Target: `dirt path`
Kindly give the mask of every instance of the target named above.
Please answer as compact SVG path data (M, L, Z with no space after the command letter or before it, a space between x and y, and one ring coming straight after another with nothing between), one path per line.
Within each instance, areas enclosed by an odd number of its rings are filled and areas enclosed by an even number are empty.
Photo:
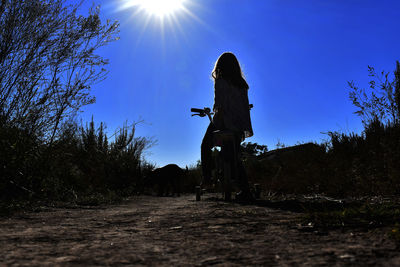
M251 205L243 205L207 200L196 203L193 196L185 196L178 198L138 197L124 204L115 206L68 209L49 209L41 212L16 214L9 218L0 218L0 262L5 265L83 265L154 265L177 266L186 265L217 265L232 266L255 265L340 265L383 265L387 266L400 265L400 253L396 251L395 245L387 236L389 229L382 228L367 232L334 230L325 233L301 231L296 227L296 213Z

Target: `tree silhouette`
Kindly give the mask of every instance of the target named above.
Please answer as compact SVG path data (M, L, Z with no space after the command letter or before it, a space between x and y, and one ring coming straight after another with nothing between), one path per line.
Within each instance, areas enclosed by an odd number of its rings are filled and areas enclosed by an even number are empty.
M81 107L94 102L94 97L89 94L92 84L104 78L107 72L104 68L108 61L95 53L97 49L118 38L114 36L118 30L118 23L108 21L103 25L99 17L100 7L91 8L88 16L77 15L77 11L80 5L66 5L65 0L50 0L46 1L36 0L27 1L19 0L2 0L0 4L0 124L24 129L52 143L63 120L79 111Z

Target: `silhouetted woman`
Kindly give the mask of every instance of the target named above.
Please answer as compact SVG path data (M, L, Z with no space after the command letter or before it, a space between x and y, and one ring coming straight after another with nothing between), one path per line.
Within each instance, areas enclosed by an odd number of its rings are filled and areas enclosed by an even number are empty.
M209 124L201 145L201 157L203 177L203 184L207 185L211 184L212 153L211 150L214 145L213 140L213 132L216 130L229 130L235 132L235 141L233 145L236 147L236 151L240 152L240 144L245 138L253 135L253 132L250 117L248 94L249 87L244 77L240 65L234 54L227 52L221 55L216 62L212 74L214 81L214 104L213 108L214 114L212 122ZM239 159L237 168L239 175L238 182L241 192L237 193L237 198L246 199L251 198L247 177L243 165ZM233 151L233 149L228 150Z

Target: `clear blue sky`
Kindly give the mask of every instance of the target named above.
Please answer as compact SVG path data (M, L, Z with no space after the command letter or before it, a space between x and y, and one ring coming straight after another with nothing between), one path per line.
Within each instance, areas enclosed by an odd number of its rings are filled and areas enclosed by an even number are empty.
M353 80L366 87L368 79L367 65L372 65L378 70L392 71L395 67L395 61L400 59L400 19L398 15L400 1L370 0L187 0L186 7L195 17L182 13L176 14L176 23L161 26L157 19L146 20L146 15L141 13L134 16L135 8L120 10L121 0L96 0L102 7L102 18L120 21L120 40L101 49L99 53L110 60L108 79L93 86L92 92L98 100L95 104L85 107L81 117L87 122L93 114L96 122L105 121L110 132L127 121L132 122L142 119L146 122L137 126L137 135L154 137L158 144L152 148L146 158L159 166L174 162L182 166L195 163L200 157L200 144L208 123L207 118L190 117L190 107L213 106L213 84L210 73L217 58L223 51L231 51L237 55L250 86L249 99L254 105L251 115L255 136L246 140L263 144L274 150L277 141L290 145L300 142L315 141L320 142L328 137L320 132L335 131L362 131L361 119L352 113L356 110L348 99L347 81ZM87 9L91 4L90 0L82 9Z

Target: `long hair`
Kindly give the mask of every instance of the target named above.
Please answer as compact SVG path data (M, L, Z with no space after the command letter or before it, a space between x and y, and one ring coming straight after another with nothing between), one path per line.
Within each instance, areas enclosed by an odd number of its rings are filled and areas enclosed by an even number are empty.
M215 64L214 68L212 72L212 76L215 80L219 78L222 78L230 82L234 85L239 88L250 89L245 79L238 60L234 54L230 52L224 52L218 59Z

